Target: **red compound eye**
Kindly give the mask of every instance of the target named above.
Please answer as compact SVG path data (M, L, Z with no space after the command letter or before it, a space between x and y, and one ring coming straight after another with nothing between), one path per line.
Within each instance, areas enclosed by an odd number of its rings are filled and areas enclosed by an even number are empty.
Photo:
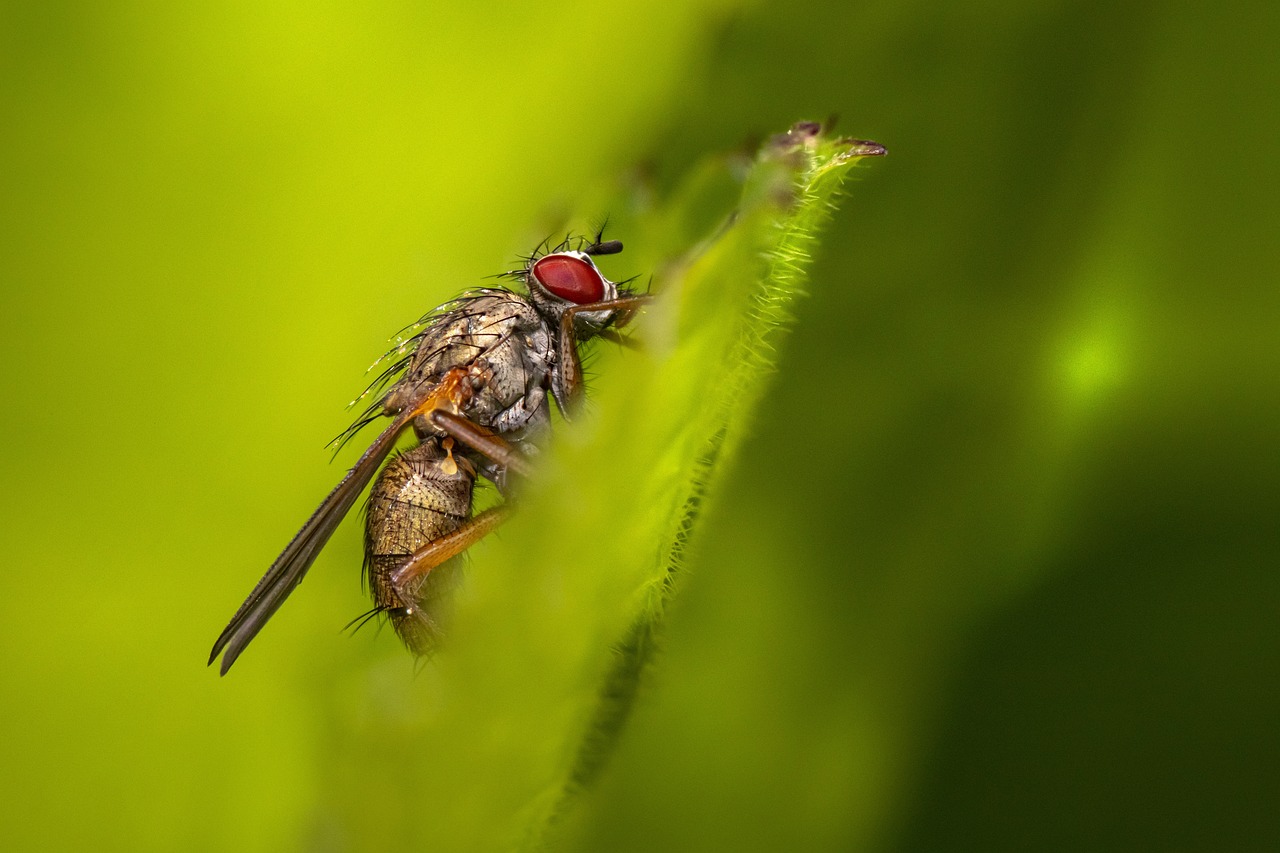
M590 262L569 254L551 254L541 258L534 263L531 272L534 279L547 290L558 297L579 304L584 304L601 301L604 297L605 287L601 275Z

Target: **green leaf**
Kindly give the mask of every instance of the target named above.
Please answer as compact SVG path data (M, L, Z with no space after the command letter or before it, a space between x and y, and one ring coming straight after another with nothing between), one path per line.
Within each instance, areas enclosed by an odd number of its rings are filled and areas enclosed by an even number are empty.
M649 209L634 203L612 218L611 233L627 243L627 252L606 268L652 269L654 301L632 325L639 351L602 345L592 359L591 403L583 415L561 426L519 499L520 511L507 528L474 549L447 647L411 685L380 668L350 689L338 769L359 767L370 752L388 756L387 779L330 779L327 813L366 843L394 845L409 833L427 849L498 849L538 845L577 789L591 781L631 705L667 601L706 503L715 500L718 486L765 394L779 344L821 226L854 162L884 152L874 143L827 138L807 123L769 140L755 158L719 157L695 169L666 204ZM725 203L726 188L737 185L738 199Z

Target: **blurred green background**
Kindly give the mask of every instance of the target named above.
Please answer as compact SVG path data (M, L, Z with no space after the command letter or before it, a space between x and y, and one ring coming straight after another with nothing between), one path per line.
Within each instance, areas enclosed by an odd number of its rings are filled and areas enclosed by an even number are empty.
M340 622L361 610L358 530L344 527L299 595L226 680L203 667L209 645L255 579L338 475L321 446L344 427L364 369L396 328L525 252L558 219L625 175L644 172L659 190L701 157L804 119L839 114L841 131L885 143L891 156L861 170L824 243L767 408L704 532L643 701L605 776L554 836L557 849L1270 850L1280 848L1280 446L1279 166L1280 6L1260 4L706 2L539 4L6 4L0 15L0 247L4 554L0 610L0 847L7 849L360 849L361 841L321 815L345 737L332 709L357 672L408 678L392 637L340 636ZM373 813L397 754L343 761ZM450 795L447 772L433 789L399 793L424 824Z

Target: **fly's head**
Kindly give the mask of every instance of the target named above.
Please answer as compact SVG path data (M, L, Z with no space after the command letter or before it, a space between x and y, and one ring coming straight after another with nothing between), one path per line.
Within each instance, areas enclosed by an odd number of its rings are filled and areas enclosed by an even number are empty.
M625 287L609 280L598 270L593 257L622 252L621 241L602 241L598 238L593 242L582 241L576 250L567 241L553 250L532 255L521 275L529 291L530 303L557 328L567 310L575 307L613 301L629 294ZM605 308L598 311L579 311L574 313L574 327L579 340L590 338L613 323L623 313L615 309Z

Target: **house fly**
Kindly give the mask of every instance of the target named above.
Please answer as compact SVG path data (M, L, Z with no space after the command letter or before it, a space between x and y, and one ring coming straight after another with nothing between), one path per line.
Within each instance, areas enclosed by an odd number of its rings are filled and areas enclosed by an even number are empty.
M296 534L249 595L214 643L209 664L220 656L223 675L305 576L318 554L375 474L365 524L365 575L376 606L370 615L386 614L400 638L417 655L429 651L438 633L433 604L453 571L446 564L504 521L512 510L506 502L472 515L472 492L477 477L488 478L505 498L510 478L528 475L530 451L550 427L550 398L570 417L583 392L579 344L597 336L625 342L617 331L648 298L602 276L593 258L622 251L622 243L595 238L576 238L532 252L520 269L504 274L521 288L496 287L472 290L426 315L396 361L372 388L387 389L338 441L345 442L364 426L384 416L392 420ZM404 453L391 455L398 438L410 428L418 444Z

